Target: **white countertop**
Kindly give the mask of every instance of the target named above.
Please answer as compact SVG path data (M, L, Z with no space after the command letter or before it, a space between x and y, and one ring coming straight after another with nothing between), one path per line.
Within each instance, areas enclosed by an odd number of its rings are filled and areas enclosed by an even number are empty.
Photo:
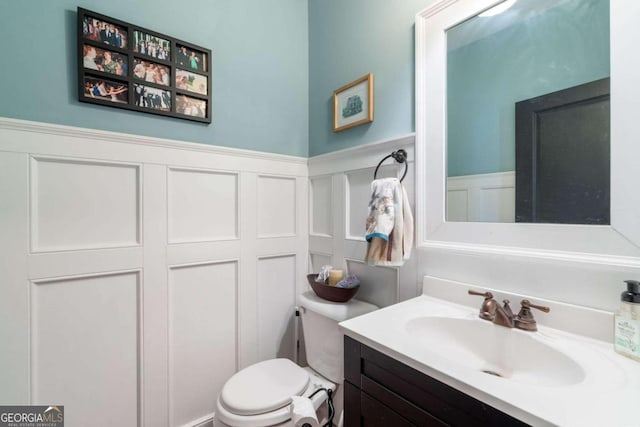
M640 426L640 414L637 409L640 402L640 363L617 354L611 343L539 325L537 333L505 328L478 318L478 309L429 296L423 295L340 323L341 328L345 334L413 368L531 425L591 426L606 427ZM514 334L525 334L527 339L531 338L565 355L578 365L584 373L578 382L568 385L539 383L519 380L515 377L507 379L489 375L455 357L449 357L437 340L419 339L406 326L411 320L426 317L462 319L466 322L486 322L488 327L504 329L499 333L507 338ZM536 366L537 371L545 370L545 366ZM479 309L482 302L481 298L477 300ZM535 315L544 316L543 312Z

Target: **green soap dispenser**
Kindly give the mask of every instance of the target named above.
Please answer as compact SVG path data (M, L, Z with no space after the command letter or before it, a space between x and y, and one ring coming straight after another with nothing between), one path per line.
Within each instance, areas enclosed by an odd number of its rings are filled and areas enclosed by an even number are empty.
M626 280L627 290L621 293L621 299L622 303L620 309L614 316L614 342L615 350L619 353L640 362L640 282L635 280Z

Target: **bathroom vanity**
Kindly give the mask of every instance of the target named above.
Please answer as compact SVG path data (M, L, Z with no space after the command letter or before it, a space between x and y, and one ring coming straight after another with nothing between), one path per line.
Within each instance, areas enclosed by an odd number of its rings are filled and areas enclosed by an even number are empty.
M473 285L426 276L424 280L423 295L341 323L345 338L345 427L372 426L493 426L637 426L636 415L625 408L636 406L640 388L640 363L616 354L611 343L612 315L608 312L489 289L497 300L509 299L514 306L524 298L552 307L550 313L537 313L538 331L528 331L497 325L478 316L482 301L467 294L468 290L482 290Z
M397 427L412 426L443 426L454 425L469 426L476 425L510 427L528 425L492 407L351 338L346 335L344 344L345 358L345 422L347 426L393 426Z

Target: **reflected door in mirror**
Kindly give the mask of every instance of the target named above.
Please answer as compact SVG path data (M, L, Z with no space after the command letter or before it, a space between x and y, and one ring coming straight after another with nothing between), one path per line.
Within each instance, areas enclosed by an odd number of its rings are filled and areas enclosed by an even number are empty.
M516 222L609 225L610 221L610 114L609 79L607 78L519 102L516 105Z

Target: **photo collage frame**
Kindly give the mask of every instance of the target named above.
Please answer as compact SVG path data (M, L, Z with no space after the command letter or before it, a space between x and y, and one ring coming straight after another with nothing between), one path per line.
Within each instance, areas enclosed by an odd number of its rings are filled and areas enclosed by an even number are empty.
M82 8L78 8L78 101L207 123L212 122L211 65L211 50L186 42Z

